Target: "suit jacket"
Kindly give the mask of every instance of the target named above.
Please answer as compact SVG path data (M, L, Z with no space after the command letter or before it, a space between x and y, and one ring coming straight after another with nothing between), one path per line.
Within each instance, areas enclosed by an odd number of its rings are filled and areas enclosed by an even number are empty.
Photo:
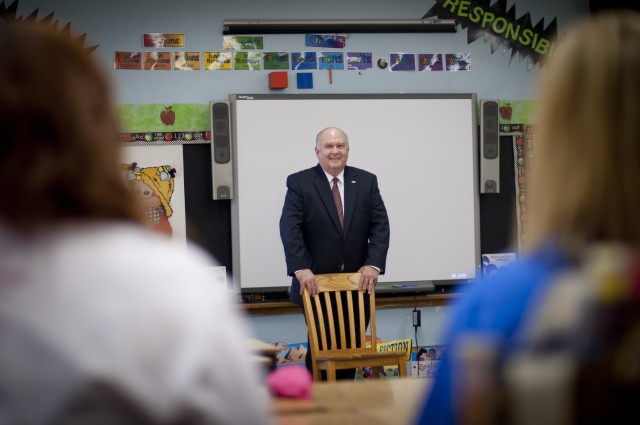
M289 175L287 179L287 191L280 221L280 234L284 249L288 276L293 276L290 299L301 306L300 285L294 274L297 270L310 268L315 274L345 272L356 272L364 265L372 265L378 267L384 274L389 243L390 229L386 209L379 190L376 176L364 170L348 166L344 169L344 231L341 230L338 216L331 190L331 186L320 164L314 167Z

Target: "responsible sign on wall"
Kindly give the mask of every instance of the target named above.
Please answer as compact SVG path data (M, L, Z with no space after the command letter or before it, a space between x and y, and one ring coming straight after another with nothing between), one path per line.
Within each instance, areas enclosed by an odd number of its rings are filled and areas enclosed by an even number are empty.
M529 70L540 64L542 59L553 49L554 43L557 39L557 26L555 17L545 28L544 18L534 25L528 12L520 17L516 17L516 5L506 9L506 0L498 0L492 6L489 0L435 0L436 3L422 18L437 17L441 19L455 19L458 25L468 30L467 35L469 44L481 38L490 43L492 55L499 49L504 53L510 51L511 59L517 54L523 59L527 60Z

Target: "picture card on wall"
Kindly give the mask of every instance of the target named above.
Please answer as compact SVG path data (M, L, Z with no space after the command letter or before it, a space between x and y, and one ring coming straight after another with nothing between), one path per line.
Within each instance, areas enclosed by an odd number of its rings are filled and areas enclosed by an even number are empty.
M344 53L340 52L317 52L318 59L319 69L344 69Z
M184 38L184 34L176 34L154 33L145 33L143 36L143 46L146 47L158 48L173 47L184 47L185 43Z
M164 51L154 51L150 52L144 52L144 70L171 70L172 66L171 53Z
M418 71L443 71L443 65L442 54L418 54Z
M317 57L316 52L291 52L291 70L302 70L317 69Z
M346 37L339 35L306 34L305 37L305 46L310 47L340 48L344 48L346 45Z
M415 54L411 53L390 53L390 71L416 71Z
M348 70L370 70L373 68L372 53L370 52L347 52L347 64Z
M471 64L470 53L452 53L450 54L446 54L445 58L446 68L447 71L471 71Z
M263 55L263 66L265 70L285 70L289 69L289 60L290 56L288 52L265 52Z
M114 58L114 69L129 70L141 70L142 65L141 56L141 52L115 51Z
M261 52L234 52L234 70L261 70Z
M187 52L176 51L174 54L174 70L200 70L201 62L201 52Z
M232 70L232 52L204 52L204 70Z
M223 36L223 50L250 50L263 49L263 36L254 36L250 37L244 36Z

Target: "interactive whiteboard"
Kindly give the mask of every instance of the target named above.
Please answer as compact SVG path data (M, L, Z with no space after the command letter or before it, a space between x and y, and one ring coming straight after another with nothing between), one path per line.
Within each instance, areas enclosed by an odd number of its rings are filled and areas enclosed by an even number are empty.
M332 125L343 129L349 137L350 151L348 164L377 174L380 191L388 211L391 233L386 272L380 279L382 285L401 287L421 282L448 283L474 279L480 264L478 157L475 94L448 94L282 95L234 94L229 97L232 127L235 197L231 201L233 288L243 292L274 291L286 290L292 279L286 275L285 257L279 234L279 222L286 191L286 178L289 174L317 165L314 149L317 132Z

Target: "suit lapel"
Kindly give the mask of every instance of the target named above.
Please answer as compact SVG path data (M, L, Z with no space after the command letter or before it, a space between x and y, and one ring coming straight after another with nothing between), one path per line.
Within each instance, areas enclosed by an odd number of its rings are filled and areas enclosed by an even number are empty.
M344 173L344 231L346 235L354 216L355 207L358 189L357 176L357 172L350 167L346 167Z
M340 224L330 185L324 172L319 164L316 167L316 172L314 176L314 184L319 195L337 230L340 230ZM345 230L346 228L346 220L345 222Z

